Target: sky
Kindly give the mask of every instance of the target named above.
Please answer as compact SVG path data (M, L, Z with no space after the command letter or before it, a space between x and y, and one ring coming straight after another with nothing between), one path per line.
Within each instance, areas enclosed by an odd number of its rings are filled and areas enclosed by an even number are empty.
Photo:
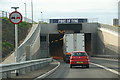
M33 19L36 21L42 20L41 19L41 17L44 21L48 21L49 19L58 18L89 18L87 19L91 22L97 22L107 24L112 24L113 17L114 18L118 18L118 1L120 1L120 0L32 0L33 4L33 15L34 15ZM23 3L26 3L27 15L28 18L31 18L31 0L0 0L0 11L4 11L12 13L11 12L15 10L10 8L13 7L19 7L18 11L24 16L25 16L25 4ZM42 15L41 13L42 11Z

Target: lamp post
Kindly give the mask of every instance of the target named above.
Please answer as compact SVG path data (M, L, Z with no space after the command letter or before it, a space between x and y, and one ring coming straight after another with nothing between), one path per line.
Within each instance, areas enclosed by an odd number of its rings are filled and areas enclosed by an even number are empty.
M26 4L27 3L23 3L25 4L25 20L26 22L27 15Z
M31 11L32 23L33 25L33 1L31 0Z
M120 27L120 0L118 3L118 24Z
M7 17L7 12L5 12L6 14L6 19Z
M4 17L4 11L2 11L2 17Z
M43 20L42 16L43 18L42 13L41 11L41 13L41 22L43 22L42 18Z

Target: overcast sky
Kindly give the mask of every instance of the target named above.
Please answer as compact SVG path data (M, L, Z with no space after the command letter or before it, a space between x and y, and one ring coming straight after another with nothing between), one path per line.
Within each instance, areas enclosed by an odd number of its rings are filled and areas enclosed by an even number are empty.
M54 18L84 18L84 17L94 21L97 21L98 19L98 22L108 24L112 24L112 20L113 18L117 18L118 14L117 15L118 5L118 1L120 0L33 0L34 17L34 20L37 21L41 19L41 12L43 12L43 14L42 14L44 21L45 19ZM10 8L15 6L19 7L19 10L18 11L22 13L23 17L25 14L25 5L24 3L28 4L27 5L27 17L30 18L31 18L31 0L0 0L0 10L3 11L11 12L14 11Z

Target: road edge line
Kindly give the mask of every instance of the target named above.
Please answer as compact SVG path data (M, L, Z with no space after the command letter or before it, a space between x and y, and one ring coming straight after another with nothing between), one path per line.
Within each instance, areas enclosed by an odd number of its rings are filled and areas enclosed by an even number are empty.
M117 71L106 67L98 64L94 63L91 62L91 64L98 66L106 70L116 74L119 75L120 75L120 73Z
M58 65L54 68L46 73L34 79L35 80L42 78L44 78L51 74L52 73L60 66L60 62L58 62Z

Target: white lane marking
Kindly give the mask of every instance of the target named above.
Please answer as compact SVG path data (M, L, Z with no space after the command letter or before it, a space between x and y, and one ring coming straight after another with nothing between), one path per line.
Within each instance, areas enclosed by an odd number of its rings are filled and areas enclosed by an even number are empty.
M33 80L36 80L40 78L45 78L46 77L53 72L60 66L60 62L58 62L58 65L53 69L44 74L40 76Z
M113 59L109 59L103 58L91 57L94 59L99 59L112 61L119 61L116 59L117 60Z
M100 67L105 69L106 70L107 70L118 75L120 75L120 73L117 71L106 67L95 63L90 63L92 64Z

